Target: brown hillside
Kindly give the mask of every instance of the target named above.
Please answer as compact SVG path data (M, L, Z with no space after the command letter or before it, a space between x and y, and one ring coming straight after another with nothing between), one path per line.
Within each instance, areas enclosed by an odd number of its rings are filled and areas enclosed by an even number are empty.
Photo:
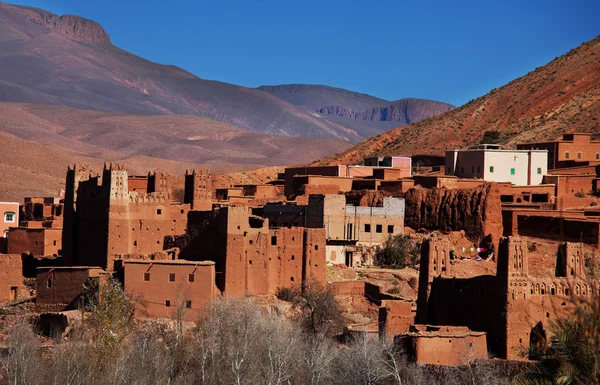
M535 140L552 139L566 132L600 132L600 36L510 83L445 114L403 127L394 129L369 139L344 152L316 163L322 164L359 162L363 156L371 154L432 154L441 155L446 148L462 147L480 142L485 131L498 129L502 134L502 143L510 146L518 142Z
M149 169L169 172L182 172L187 168L209 167L213 173L239 172L261 167L313 161L346 148L350 145L346 141L314 138L281 137L246 131L208 119L194 116L142 115L123 115L83 110L59 106L0 103L0 152L3 156L0 162L0 200L20 200L23 196L55 194L63 185L67 165L77 162L91 163L97 170L105 160L125 162L132 171L146 173ZM261 180L260 177L246 176L247 181Z

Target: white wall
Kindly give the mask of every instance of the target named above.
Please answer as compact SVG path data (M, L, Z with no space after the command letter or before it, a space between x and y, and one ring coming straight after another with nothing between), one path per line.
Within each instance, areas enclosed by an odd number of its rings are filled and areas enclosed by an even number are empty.
M486 151L485 156L484 168L485 172L484 177L485 180L500 182L510 182L517 185L528 185L529 159L528 152L504 151ZM514 169L514 176L510 171ZM491 171L490 167L493 167L493 172Z

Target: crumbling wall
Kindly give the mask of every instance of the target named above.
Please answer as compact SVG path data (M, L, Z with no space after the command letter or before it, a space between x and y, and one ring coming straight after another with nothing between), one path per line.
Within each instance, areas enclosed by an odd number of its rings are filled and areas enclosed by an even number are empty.
M397 300L383 300L378 314L379 336L391 341L396 335L409 332L410 325L415 323L416 307L416 303L413 301Z
M502 234L502 215L499 191L495 183L487 183L478 188L466 189L455 189L435 188L431 189L415 188L409 190L405 195L406 212L405 217L405 225L415 229L438 230L445 232L464 230L468 238L477 243L483 240L487 235L491 235L492 240L496 245Z

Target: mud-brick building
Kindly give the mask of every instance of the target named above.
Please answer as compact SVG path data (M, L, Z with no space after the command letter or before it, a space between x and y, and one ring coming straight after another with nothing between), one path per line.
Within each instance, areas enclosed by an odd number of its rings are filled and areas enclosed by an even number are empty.
M128 172L122 165L105 165L102 174L92 174L88 168L75 166L69 168L66 180L62 253L67 265L94 266L112 269L114 254L145 254L163 251L165 237L185 233L187 218L189 210L208 210L212 207L210 174L206 171L197 171L189 172L181 179L173 178L163 174L148 174L146 190L141 186L142 182L136 178L134 184L136 191L130 189Z
M227 296L252 295L274 295L279 287L290 287L312 279L325 283L325 229L311 229L302 227L270 228L268 219L252 214L250 208L245 206L229 206L216 209L210 212L190 212L188 227L183 235L170 237L167 243L167 247L177 247L181 250L180 259L197 261L210 260L215 262L217 288Z
M57 197L26 197L23 204L20 208L19 224L7 230L7 252L11 254L28 254L35 257L57 256L61 253L62 245L63 205Z
M591 134L587 133L568 133L553 141L545 142L537 142L518 144L516 149L523 150L544 150L548 151L548 157L547 168L552 169L582 165L588 165L600 164L600 139L593 139Z
M505 182L510 182L517 185L537 185L542 183L542 178L547 172L548 150L528 149L516 150L504 149L498 145L483 144L472 146L467 149L446 150L445 158L446 175L455 175L462 178L478 178L486 181Z
M124 265L124 290L136 303L136 315L143 317L156 318L176 318L180 316L184 319L193 321L198 319L201 313L219 292L215 283L215 261L187 261L183 260L165 261L137 260L125 260Z
M13 301L21 298L25 298L29 296L23 280L23 264L21 255L9 254L0 254L0 302Z
M372 254L375 248L380 246L391 236L404 233L404 198L384 197L382 207L364 206L356 206L347 203L346 195L336 194L310 194L307 205L287 204L268 204L263 208L255 211L270 220L271 227L302 226L308 228L320 228L325 229L327 263L355 266L372 263Z
M473 332L466 327L452 326L415 325L411 325L409 333L404 333L397 337L395 342L400 345L402 349L411 361L421 364L455 366L466 365L476 360L487 359L488 355L485 332Z
M495 273L472 274L474 265L482 262L454 260L451 253L452 245L445 237L436 236L424 242L422 249L417 308L417 322L422 324L464 326L475 332L486 332L488 349L491 355L501 358L518 359L520 353L539 337L539 330L547 327L550 320L572 314L573 306L572 296L590 296L592 289L585 276L583 249L580 243L563 243L558 249L555 269L551 275L529 270L528 242L517 237L501 238Z
M99 281L101 276L108 278L104 270L98 267L80 266L59 266L54 267L37 267L36 290L36 306L41 309L61 311L67 309L79 308L86 289L92 286L92 281Z
M19 222L19 202L0 202L0 253L6 253L7 251L8 238L9 228L18 226Z

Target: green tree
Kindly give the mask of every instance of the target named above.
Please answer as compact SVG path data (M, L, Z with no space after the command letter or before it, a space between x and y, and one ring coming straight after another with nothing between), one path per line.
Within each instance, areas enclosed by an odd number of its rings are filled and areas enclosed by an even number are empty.
M417 263L419 252L418 248L412 246L412 243L408 235L398 234L399 235L389 236L382 248L378 249L375 255L374 261L377 266L384 267L403 268Z

